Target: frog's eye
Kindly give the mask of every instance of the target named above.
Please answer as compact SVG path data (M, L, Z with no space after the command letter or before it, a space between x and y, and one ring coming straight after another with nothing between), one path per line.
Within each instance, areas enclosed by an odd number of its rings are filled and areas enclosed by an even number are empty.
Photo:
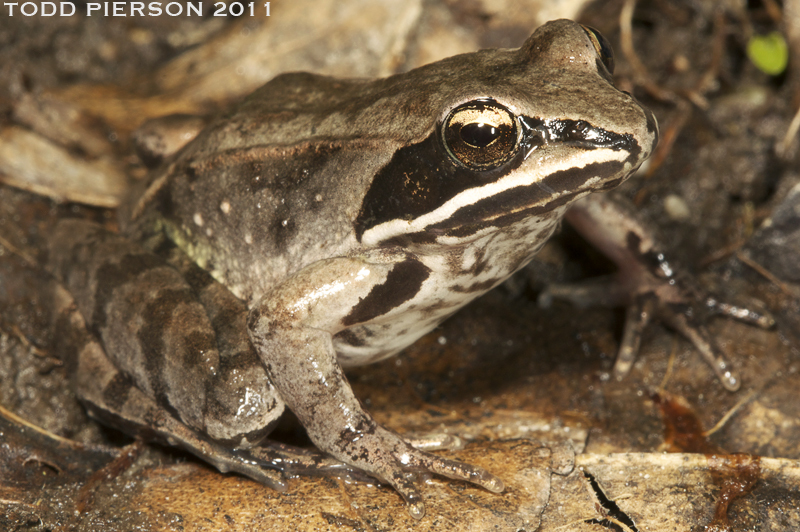
M599 31L589 26L581 25L582 27L589 37L600 59L610 74L613 74L615 65L613 51L611 45Z
M509 160L515 153L518 145L519 131L516 117L505 107L492 100L482 99L465 103L453 109L445 119L442 130L444 143L449 155L457 162L471 169L478 170L486 170L494 168Z

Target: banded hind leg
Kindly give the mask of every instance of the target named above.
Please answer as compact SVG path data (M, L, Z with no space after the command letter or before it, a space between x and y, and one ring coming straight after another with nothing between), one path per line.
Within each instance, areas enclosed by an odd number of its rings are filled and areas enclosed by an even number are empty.
M63 316L61 324L70 328L75 345L70 363L75 391L92 415L132 435L159 440L182 447L224 471L235 471L281 490L284 485L268 455L255 460L253 454L240 450L263 440L284 409L251 348L244 329L237 337L232 326L218 326L222 331L220 352L216 332L193 288L183 278L180 272L156 255L89 222L67 220L60 223L51 240L49 267L70 291L61 291L57 298ZM229 305L215 312L218 324L229 319L232 324L243 321L244 306Z

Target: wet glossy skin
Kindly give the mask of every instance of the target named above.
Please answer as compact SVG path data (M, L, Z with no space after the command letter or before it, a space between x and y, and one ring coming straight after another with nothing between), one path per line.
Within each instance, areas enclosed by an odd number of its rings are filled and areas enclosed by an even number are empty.
M658 138L653 115L611 84L606 51L595 34L568 20L545 24L519 50L487 50L455 57L382 80L340 80L309 74L283 74L252 94L231 114L211 125L157 173L149 186L128 208L127 239L74 221L63 224L53 241L53 266L70 288L84 317L105 348L87 340L79 356L76 385L93 413L132 432L154 434L187 448L225 471L232 469L280 488L281 484L263 458L232 450L252 447L269 432L286 405L294 411L319 449L394 486L406 500L413 515L421 517L425 509L407 472L423 469L502 492L503 483L486 471L414 449L398 435L377 425L354 396L341 367L369 363L393 355L526 264L553 233L570 205L589 193L619 185L649 156Z

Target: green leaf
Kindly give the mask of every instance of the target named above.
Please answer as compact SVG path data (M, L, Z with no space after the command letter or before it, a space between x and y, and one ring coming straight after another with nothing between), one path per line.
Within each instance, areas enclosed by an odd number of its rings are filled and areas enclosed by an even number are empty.
M784 72L788 63L788 47L785 39L779 32L775 31L767 35L757 35L752 37L747 44L747 54L753 64L762 71L770 75L778 75Z

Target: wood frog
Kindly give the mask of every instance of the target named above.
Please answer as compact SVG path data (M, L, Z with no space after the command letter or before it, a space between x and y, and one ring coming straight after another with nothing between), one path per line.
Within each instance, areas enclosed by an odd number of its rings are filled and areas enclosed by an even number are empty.
M223 471L235 471L281 490L286 487L279 471L292 462L262 443L286 407L295 413L317 447L335 459L388 483L401 494L415 518L424 516L424 505L411 473L422 470L479 485L496 493L504 490L503 482L487 471L419 450L399 435L378 425L355 397L342 369L390 357L436 327L440 322L526 265L568 215L616 258L634 261L638 281L631 291L650 294L669 289L672 277L646 233L603 195L587 196L619 185L647 159L657 143L658 129L652 113L612 84L613 58L609 45L597 31L563 19L541 26L518 50L486 50L453 57L401 74L378 80L338 79L305 73L282 74L253 93L231 113L213 123L163 165L122 211L123 234L114 234L84 221L62 220L51 240L49 264L73 296L79 311L69 318L92 332L79 339L73 367L75 389L93 415L132 434L155 437L192 452Z

